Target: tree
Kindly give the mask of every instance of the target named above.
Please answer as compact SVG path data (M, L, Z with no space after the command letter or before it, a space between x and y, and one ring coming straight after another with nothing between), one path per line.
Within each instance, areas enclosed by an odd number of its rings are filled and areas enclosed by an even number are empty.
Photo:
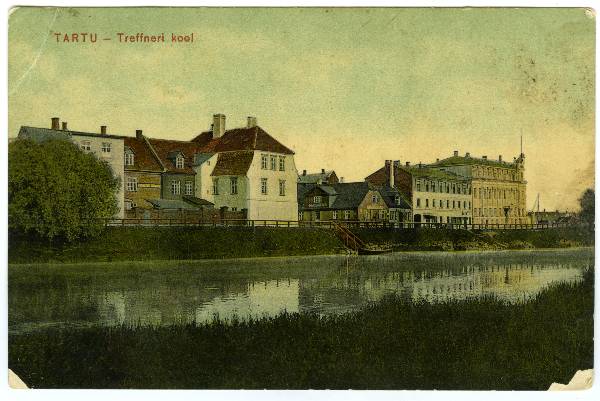
M20 233L34 233L43 238L50 240L57 238L72 241L76 239L97 236L102 230L105 224L99 219L112 217L118 210L116 195L121 182L114 176L109 165L92 154L84 153L72 142L61 140L49 140L41 143L20 139L9 144L8 192L9 228Z
M595 219L595 193L593 189L586 189L583 194L579 200L581 209L579 213L580 220L585 223L589 224L591 227L594 223Z

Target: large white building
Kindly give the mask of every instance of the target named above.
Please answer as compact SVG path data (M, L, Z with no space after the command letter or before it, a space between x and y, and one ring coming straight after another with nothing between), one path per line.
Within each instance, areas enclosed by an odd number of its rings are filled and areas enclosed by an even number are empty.
M294 152L280 143L257 125L256 117L248 117L246 127L225 130L225 116L217 113L213 118L212 129L203 133L191 140L199 146L194 168L196 172L196 196L213 202L216 208L226 207L232 210L247 210L247 219L258 220L296 220L298 211L297 194L297 171L294 160Z

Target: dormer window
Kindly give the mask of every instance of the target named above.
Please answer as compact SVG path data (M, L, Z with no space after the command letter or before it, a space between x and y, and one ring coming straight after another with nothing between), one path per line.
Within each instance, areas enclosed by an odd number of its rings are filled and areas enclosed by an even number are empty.
M176 157L176 168L179 169L183 169L184 167L184 158L181 154Z
M126 149L125 151L124 158L124 162L125 166L133 166L134 164L134 154L132 150L130 149Z

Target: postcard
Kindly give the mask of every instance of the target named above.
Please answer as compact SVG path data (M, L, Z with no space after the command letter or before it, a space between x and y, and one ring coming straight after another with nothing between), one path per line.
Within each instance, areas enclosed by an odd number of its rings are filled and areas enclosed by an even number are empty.
M15 7L9 15L8 62L8 363L11 387L34 389L117 389L560 390L591 388L594 366L595 10L584 8L354 8L150 7L122 8Z

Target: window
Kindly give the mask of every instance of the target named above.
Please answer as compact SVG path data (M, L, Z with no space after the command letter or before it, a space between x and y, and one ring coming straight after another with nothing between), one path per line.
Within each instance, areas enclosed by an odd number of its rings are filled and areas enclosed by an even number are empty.
M320 204L321 202L321 196L314 196L313 199L313 203L316 204Z
M302 211L300 211L298 217L298 218L300 221L304 220L304 215Z
M234 212L238 210L237 207L233 207L232 206L231 211L235 211Z
M179 181L172 181L171 184L171 193L174 195L179 195L181 192L181 182Z
M318 221L320 220L320 212L316 211L314 211L313 214L313 220Z
M379 200L378 195L373 195L372 198L372 203L378 203Z
M279 195L281 196L285 196L285 180L279 180Z
M261 194L266 195L268 190L267 183L267 178L261 178Z
M400 196L395 196L395 203L396 205L400 205L401 201L401 200Z
M279 171L285 171L285 158L284 156L280 156L279 159Z
M127 166L133 166L134 164L134 155L132 151L129 150L125 152L125 157L124 164Z
M349 210L345 210L344 213L344 218L345 220L349 220L350 218L350 212Z
M138 179L135 177L128 177L127 179L126 186L126 190L132 192L137 192L138 188Z
M176 158L176 168L179 169L183 169L184 167L184 157L182 155L178 155Z
M425 207L429 207L429 199L425 199Z
M81 145L81 149L85 151L90 151L91 149L91 145L90 141L89 141L85 140L87 141L82 141Z
M191 181L186 181L185 184L185 195L192 196L193 194L193 185Z
M444 204L443 200L440 200L439 202L439 206L440 208L444 208Z
M101 147L102 153L110 153L111 151L111 143L107 142L103 142Z
M276 170L276 156L271 156L270 159L270 169L272 170Z
M417 207L420 207L421 205L420 198L417 198Z
M436 201L434 198L432 201L432 207L435 208L436 206Z
M230 180L230 190L232 195L234 195L238 194L238 181L237 177L231 177Z
M265 170L268 169L268 156L266 154L262 154L261 157L261 169Z
M213 195L218 195L219 193L219 180L218 178L214 178L213 181Z
M450 204L448 199L446 202L446 208L449 209L450 208Z
M416 187L417 189L415 190L420 191L421 191L421 185L420 181L417 181Z
M332 217L335 221L338 217L338 214L336 210L335 209L332 213Z

